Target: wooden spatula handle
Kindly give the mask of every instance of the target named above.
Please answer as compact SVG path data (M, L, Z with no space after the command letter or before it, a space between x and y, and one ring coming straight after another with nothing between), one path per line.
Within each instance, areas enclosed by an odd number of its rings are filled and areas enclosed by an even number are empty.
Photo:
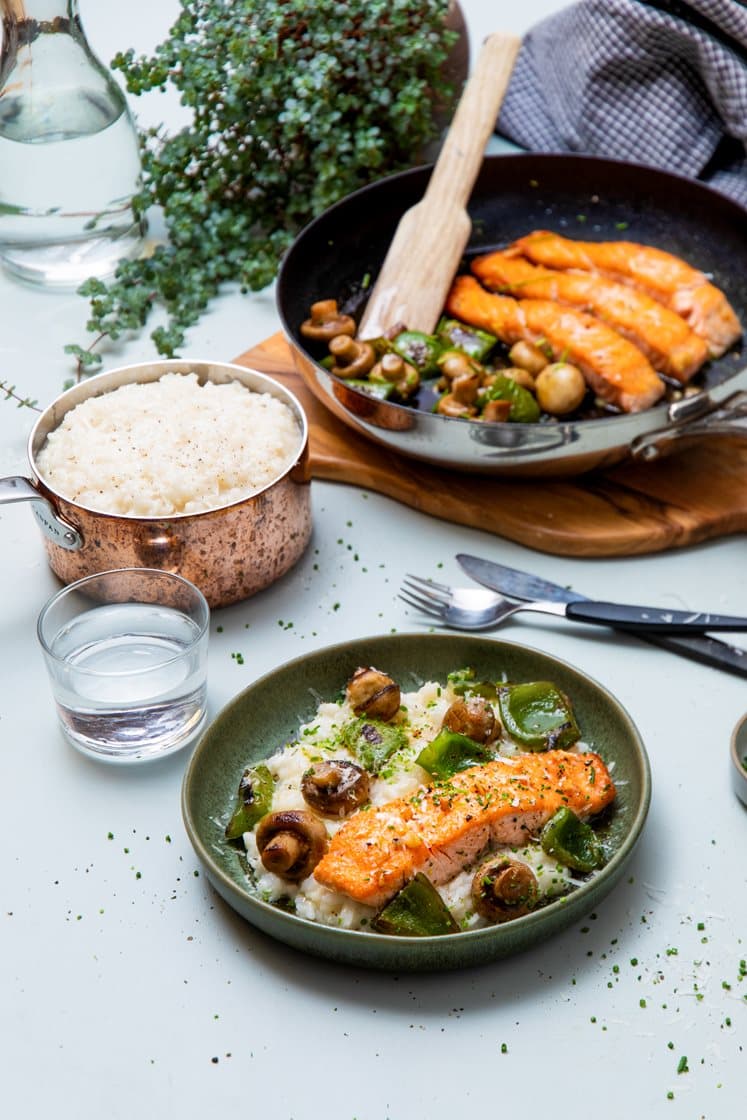
M405 212L400 221L376 280L359 326L359 337L365 339L381 337L400 325L427 332L434 330L452 279L470 235L471 223L466 208L483 157L485 146L494 126L520 44L518 37L496 32L485 41L473 72L466 85L422 200Z
M464 89L430 179L425 198L435 193L443 203L454 202L466 207L483 158L485 147L493 131L504 98L521 41L517 36L497 31L485 40L473 71Z

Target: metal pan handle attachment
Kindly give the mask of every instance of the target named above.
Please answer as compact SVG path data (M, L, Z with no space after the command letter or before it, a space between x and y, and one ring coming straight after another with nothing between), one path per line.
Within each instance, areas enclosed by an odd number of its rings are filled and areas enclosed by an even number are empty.
M21 476L11 476L0 479L0 505L26 501L32 503L32 509L43 534L48 540L69 551L79 550L83 545L83 538L80 532L56 511L52 504L38 491L31 480Z
M667 427L642 434L631 443L629 450L632 457L650 462L679 449L681 445L708 436L726 436L747 438L747 369L729 380L729 386L733 391L727 396L723 396L724 385L714 391L703 393L676 403L669 409L670 423Z

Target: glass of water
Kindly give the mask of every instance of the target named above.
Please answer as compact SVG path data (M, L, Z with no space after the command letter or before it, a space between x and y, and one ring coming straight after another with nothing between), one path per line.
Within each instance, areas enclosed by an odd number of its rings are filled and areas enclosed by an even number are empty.
M91 575L67 586L50 599L39 614L37 628L62 728L70 742L82 752L110 762L129 762L163 757L187 745L199 733L206 719L207 663L209 608L204 596L192 583L177 575L160 570L127 568Z

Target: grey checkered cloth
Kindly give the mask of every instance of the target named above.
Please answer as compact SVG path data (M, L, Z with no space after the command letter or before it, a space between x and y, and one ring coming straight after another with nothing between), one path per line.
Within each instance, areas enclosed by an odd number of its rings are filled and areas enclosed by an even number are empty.
M656 166L703 181L747 206L747 4L729 0L583 0L536 25L525 37L496 130L527 149L554 152L568 151L611 157Z

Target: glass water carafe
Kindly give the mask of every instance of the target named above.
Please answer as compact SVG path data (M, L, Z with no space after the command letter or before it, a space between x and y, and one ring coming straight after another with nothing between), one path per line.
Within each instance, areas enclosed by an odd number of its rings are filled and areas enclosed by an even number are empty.
M0 263L13 274L31 282L60 287L74 287L90 276L111 276L120 258L137 256L146 226L133 210L133 196L139 188L141 168L136 131L122 90L90 49L81 26L77 0L0 0L3 22L0 55Z

